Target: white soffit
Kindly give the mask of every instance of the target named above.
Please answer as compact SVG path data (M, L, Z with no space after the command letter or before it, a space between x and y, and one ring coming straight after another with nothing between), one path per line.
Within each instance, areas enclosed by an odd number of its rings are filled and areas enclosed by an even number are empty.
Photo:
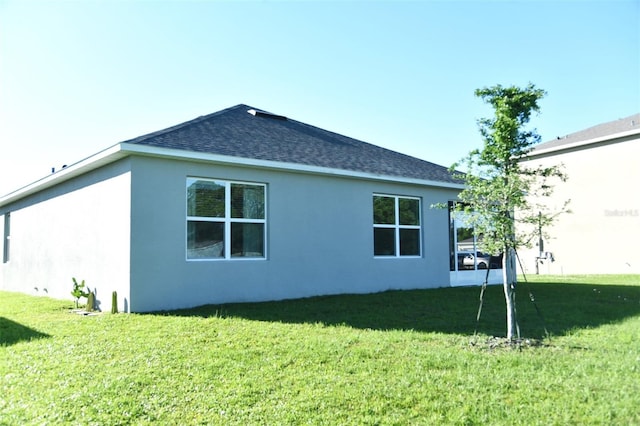
M271 169L312 174L339 176L411 184L444 188L463 189L464 185L460 184L387 175L308 165L274 161L222 155L156 147L123 143L123 152L127 152L133 155L142 155L178 159L188 161L196 161L239 166Z
M221 155L175 149L161 148L135 144L119 143L92 156L70 165L15 191L0 197L0 207L7 204L56 185L128 156L133 155L167 158L188 161L208 162L219 164L269 169L312 174L337 176L435 187L442 188L463 189L465 185L459 184L394 176L299 164Z

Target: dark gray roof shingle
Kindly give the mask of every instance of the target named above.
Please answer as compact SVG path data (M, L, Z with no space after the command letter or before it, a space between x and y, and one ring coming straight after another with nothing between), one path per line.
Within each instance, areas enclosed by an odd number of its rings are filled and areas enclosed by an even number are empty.
M602 137L611 136L628 131L636 130L640 129L640 113L624 118L593 126L586 129L569 134L565 136L556 138L556 139L539 144L534 147L533 154L537 150L543 150L556 148L561 150L562 146L586 141Z
M380 175L419 179L450 183L459 183L445 167L290 119L268 113L246 105L241 104L172 127L127 141L126 143L253 159L265 160L331 168ZM254 114L248 113L253 110Z

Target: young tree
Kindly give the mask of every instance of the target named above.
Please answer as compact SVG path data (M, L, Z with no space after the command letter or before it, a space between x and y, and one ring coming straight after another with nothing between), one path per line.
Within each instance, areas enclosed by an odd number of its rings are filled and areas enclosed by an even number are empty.
M559 166L531 168L524 167L520 161L540 139L535 129L529 131L524 127L529 121L532 113L539 111L538 101L545 95L544 91L530 84L524 88L496 86L476 90L475 95L494 108L494 117L479 119L478 124L484 144L483 149L472 150L463 160L453 165L452 169L462 168L466 172L460 176L467 186L460 194L455 209L464 212L467 223L473 227L483 250L493 254L502 253L503 284L507 314L507 338L513 341L517 326L515 303L516 277L516 251L518 247L529 246L538 234L538 225L547 226L553 222L559 212L550 212L541 201L552 194L553 188L549 181L555 178L565 182L566 177ZM566 210L566 203L560 210Z

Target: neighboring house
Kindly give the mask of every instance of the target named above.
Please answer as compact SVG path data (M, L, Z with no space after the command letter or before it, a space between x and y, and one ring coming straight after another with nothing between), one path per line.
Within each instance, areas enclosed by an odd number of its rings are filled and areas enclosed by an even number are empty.
M118 144L0 198L0 211L3 240L0 289L71 299L72 277L86 280L88 287L96 292L100 310L110 309L112 291L117 291L120 309L129 312L165 310L217 303L273 300L331 294L376 292L391 289L416 289L481 283L481 279L449 270L454 240L447 210L431 208L433 204L455 200L463 185L452 177L447 168L244 105L239 105Z
M598 125L536 146L523 163L527 166L564 164L564 171L568 176L568 182L557 184L553 195L548 201L550 207L559 208L565 200L570 199L570 213L559 217L557 222L552 228L547 230L551 237L543 242L542 251L538 245L531 250L522 250L520 255L526 273L536 272L536 260L542 252L542 262L538 264L539 274L603 274L640 273L640 252L636 243L640 238L640 113L629 117Z

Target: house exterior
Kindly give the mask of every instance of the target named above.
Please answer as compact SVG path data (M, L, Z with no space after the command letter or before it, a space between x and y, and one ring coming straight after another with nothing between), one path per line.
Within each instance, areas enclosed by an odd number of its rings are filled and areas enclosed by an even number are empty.
M83 279L96 294L99 310L110 310L112 292L116 291L120 311L141 312L191 307L206 304L273 300L331 294L376 292L391 289L411 289L482 283L469 275L483 271L460 272L450 267L454 243L448 211L430 206L454 200L463 186L443 167L242 104L157 132L122 142L1 198L0 211L3 238L0 289L70 299L72 277Z
M562 164L569 181L555 185L554 195L546 202L553 208L559 208L566 200L570 200L569 208L572 212L559 217L555 225L547 230L551 238L544 240L542 249L537 245L533 249L521 251L520 256L526 273L536 273L536 267L540 274L640 274L640 252L636 244L640 237L640 162L640 113L625 118L605 123L537 145L529 154L523 165L534 167L538 165L548 166Z

